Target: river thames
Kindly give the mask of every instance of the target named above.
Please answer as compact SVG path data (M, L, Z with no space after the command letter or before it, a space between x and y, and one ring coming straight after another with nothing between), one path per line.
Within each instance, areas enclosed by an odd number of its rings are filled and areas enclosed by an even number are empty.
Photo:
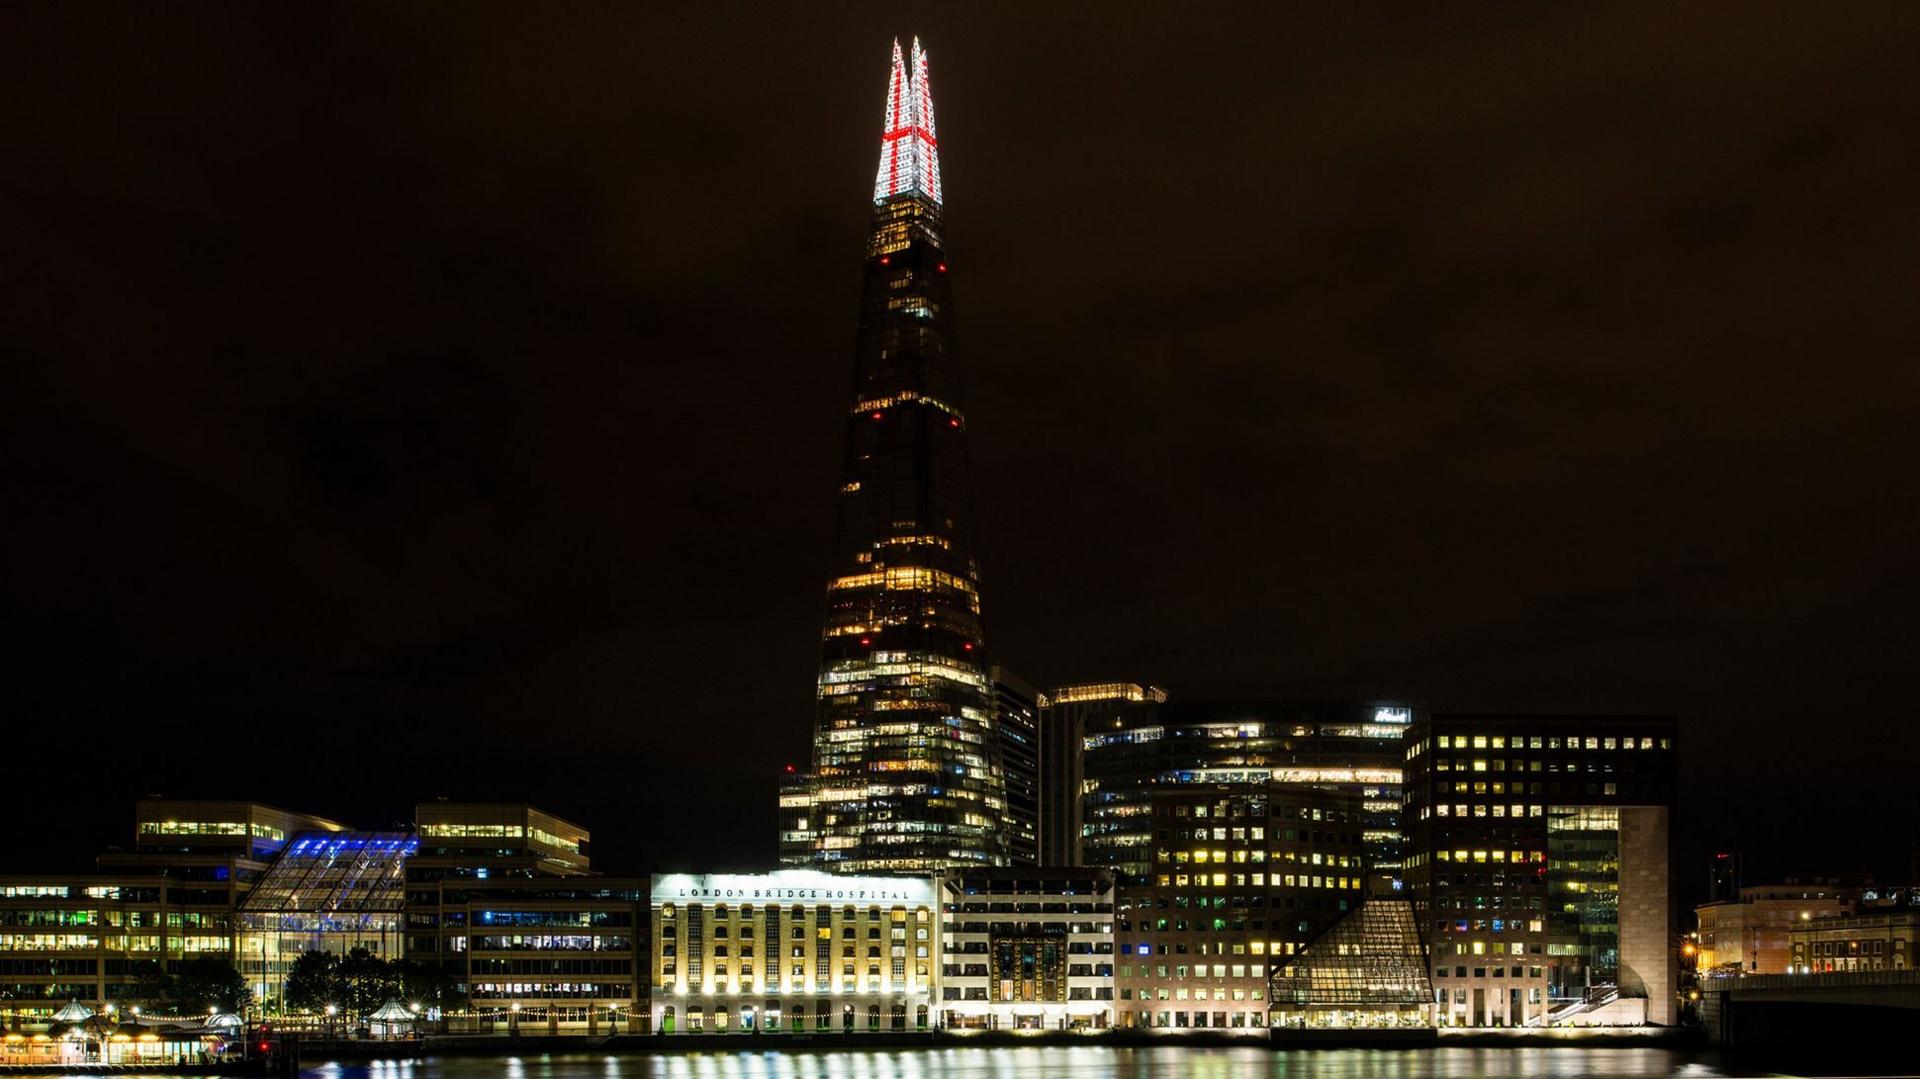
M1452 1047L1417 1049L1328 1049L1276 1051L1260 1047L1177 1047L1036 1046L796 1052L679 1052L662 1054L562 1055L497 1058L455 1057L323 1065L303 1071L303 1079L999 1079L1005 1077L1172 1079L1408 1079L1415 1077L1509 1077L1513 1079L1754 1075L1766 1071L1731 1071L1716 1054L1655 1047Z

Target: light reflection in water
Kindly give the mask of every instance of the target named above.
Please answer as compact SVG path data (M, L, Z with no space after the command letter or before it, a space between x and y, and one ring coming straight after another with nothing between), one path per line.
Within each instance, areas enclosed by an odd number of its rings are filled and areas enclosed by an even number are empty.
M1170 1045L1124 1047L1080 1046L949 1047L902 1050L811 1050L788 1052L724 1052L533 1054L509 1057L447 1057L375 1062L318 1063L302 1073L302 1079L1029 1079L1416 1079L1470 1079L1484 1075L1496 1079L1651 1079L1676 1075L1699 1079L1729 1074L1723 1061L1712 1054L1655 1048L1553 1047L1449 1047L1429 1049L1330 1049L1278 1052L1260 1046L1220 1047ZM54 1079L27 1073L11 1079ZM150 1073L145 1079L186 1079Z

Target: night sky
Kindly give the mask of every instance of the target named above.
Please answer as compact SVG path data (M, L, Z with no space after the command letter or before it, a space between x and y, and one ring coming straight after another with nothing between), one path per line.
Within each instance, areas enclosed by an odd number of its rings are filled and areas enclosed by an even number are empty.
M1906 874L1914 839L1920 524L1920 5L1699 4L1540 10L1096 5L1042 20L1013 5L572 7L52 5L11 10L0 73L5 523L5 871L76 867L128 835L138 795L251 797L380 827L429 797L532 800L587 824L608 869L751 867L773 860L775 775L806 755L867 216L892 36L919 33L932 56L991 654L1036 681L1151 679L1178 695L1396 695L1446 710L1676 712L1684 724L1677 880L1694 889L1710 848L1745 850L1750 881L1789 871Z

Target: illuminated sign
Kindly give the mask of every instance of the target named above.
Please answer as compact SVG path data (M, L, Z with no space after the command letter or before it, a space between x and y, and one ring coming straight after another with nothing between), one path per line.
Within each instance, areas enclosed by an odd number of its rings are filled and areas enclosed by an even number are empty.
M765 874L670 874L654 876L651 892L652 902L687 901L774 902L797 901L819 901L931 905L935 898L932 878L910 877L852 877L805 870L788 870Z

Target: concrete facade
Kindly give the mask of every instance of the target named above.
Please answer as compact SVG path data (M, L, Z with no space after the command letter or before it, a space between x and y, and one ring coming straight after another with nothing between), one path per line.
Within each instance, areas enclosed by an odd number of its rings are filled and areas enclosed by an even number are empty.
M1619 929L1620 955L1619 989L1623 997L1643 997L1646 1001L1646 1023L1670 1027L1677 1021L1677 953L1671 943L1673 916L1668 878L1670 813L1666 806L1633 806L1620 809Z

